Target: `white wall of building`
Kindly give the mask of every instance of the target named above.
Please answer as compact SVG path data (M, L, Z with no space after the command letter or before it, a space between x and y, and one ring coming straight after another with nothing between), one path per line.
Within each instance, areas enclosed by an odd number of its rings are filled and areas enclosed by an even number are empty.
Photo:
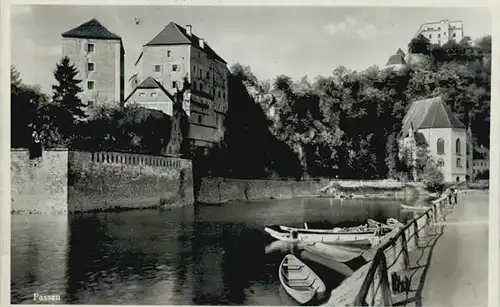
M445 177L445 181L451 182L455 182L458 176L460 181L465 181L467 173L467 164L466 147L467 137L465 129L439 128L429 128L427 129L420 129L417 131L423 134L429 146L429 153L436 162L440 165L439 161L441 160L441 164L440 169ZM439 139L444 140L444 154L438 154L437 145ZM461 147L460 154L457 154L456 149L456 139L460 140ZM459 163L457 163L457 159L460 159Z

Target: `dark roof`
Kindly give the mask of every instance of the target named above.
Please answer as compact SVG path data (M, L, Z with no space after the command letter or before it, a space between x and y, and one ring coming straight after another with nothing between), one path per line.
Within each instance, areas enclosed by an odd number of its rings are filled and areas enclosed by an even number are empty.
M390 57L386 65L387 66L391 65L395 65L399 64L406 65L406 61L405 61L403 56L402 55L398 53L399 54L395 54Z
M185 28L171 21L163 30L150 41L145 46L160 45L170 45L189 44L194 46L199 49L204 51L207 55L226 64L226 63L205 41L203 49L199 43L200 38L192 33L191 35L188 35Z
M403 132L406 136L411 124L414 129L437 128L466 128L462 122L458 118L443 101L441 97L437 97L429 99L423 100L413 102L411 106L403 120Z
M396 53L397 54L402 55L400 56L405 57L405 53L403 52L401 48L399 48Z
M125 102L134 94L137 89L153 89L157 88L161 90L175 103L175 99L173 95L168 92L160 83L153 78L152 77L148 77L145 79L135 88L133 90L125 100Z
M142 81L137 87L138 88L148 89L149 88L160 88L161 90L161 84L151 77L148 77Z
M95 18L89 21L84 23L77 27L66 32L62 33L62 37L80 38L99 39L112 39L121 40L121 37L111 32L105 27Z

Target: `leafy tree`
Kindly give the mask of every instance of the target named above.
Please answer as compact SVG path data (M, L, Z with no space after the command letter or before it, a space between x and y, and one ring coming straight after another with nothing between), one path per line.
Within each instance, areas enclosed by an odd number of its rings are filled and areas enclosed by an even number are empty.
M421 34L416 37L412 39L408 45L409 52L418 54L429 55L430 53L430 47L431 45L429 39L428 39Z
M160 155L166 147L170 140L171 132L171 117L160 111L146 109L137 105L128 105L123 108L117 105L100 104L88 108L91 114L86 121L80 122L76 125L75 130L77 133L72 142L72 147L79 150L90 151L119 151Z
M16 148L22 147L31 149L36 138L40 131L40 120L38 112L40 105L42 105L48 101L48 97L42 93L38 86L28 86L21 83L20 75L15 69L11 71L11 147Z
M427 160L425 164L424 164L422 168L422 172L419 176L420 181L424 184L429 191L434 192L438 192L444 190L444 177L442 173L437 166L432 160Z

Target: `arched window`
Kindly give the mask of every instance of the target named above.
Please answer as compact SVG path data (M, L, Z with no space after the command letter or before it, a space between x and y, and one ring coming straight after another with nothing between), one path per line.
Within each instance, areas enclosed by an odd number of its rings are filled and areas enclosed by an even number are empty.
M437 141L437 154L439 155L443 155L445 154L444 147L444 140L441 138L440 137Z
M461 144L460 139L457 139L456 142L456 155L461 155Z

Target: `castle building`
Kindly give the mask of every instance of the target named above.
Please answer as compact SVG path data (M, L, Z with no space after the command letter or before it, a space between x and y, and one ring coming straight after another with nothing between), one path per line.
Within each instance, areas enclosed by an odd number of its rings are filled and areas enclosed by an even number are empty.
M463 25L463 21L456 21L442 20L438 22L430 22L422 24L415 35L415 37L419 36L420 34L430 40L431 44L437 44L442 45L446 43L450 40L452 40L458 43L464 36Z
M148 109L160 111L170 116L171 122L170 127L165 127L165 129L170 129L170 138L166 147L162 150L162 154L174 156L181 154L181 146L186 134L184 130L188 124L187 115L178 102L183 100L169 93L158 81L151 77L147 77L139 84L133 90L126 99L127 104L135 104Z
M168 113L175 101L167 100L182 91L182 108L189 117L188 139L191 146L208 148L221 141L223 134L223 124L228 105L228 77L229 71L224 60L210 47L204 39L197 36L193 33L190 25L183 27L171 21L165 28L144 46L134 66L136 71L129 80L133 92L124 103L134 102L145 106L163 110ZM153 81L164 93L150 87L146 91L146 87L153 85Z
M430 156L437 164L447 182L460 182L471 179L472 171L472 150L470 132L439 96L434 98L428 99L413 102L403 120L403 138L400 142L400 148L410 149L409 152L410 158L414 161L416 157L415 151L420 150L427 151Z
M80 97L83 103L90 105L97 103L122 102L124 98L124 57L125 53L121 37L111 32L106 28L96 19L92 19L69 31L62 33L62 55L69 58L71 63L79 70L76 78L82 80L81 86L83 90Z

